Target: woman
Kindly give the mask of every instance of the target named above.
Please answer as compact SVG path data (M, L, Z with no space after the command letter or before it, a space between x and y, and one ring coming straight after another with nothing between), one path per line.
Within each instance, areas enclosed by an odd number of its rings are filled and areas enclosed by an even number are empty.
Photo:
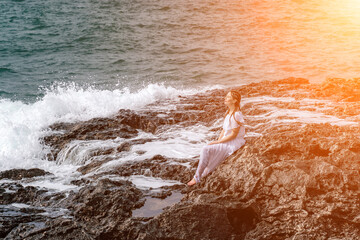
M200 178L205 176L214 170L214 168L218 165L229 156L238 149L245 144L244 136L245 134L244 120L240 108L241 95L235 91L231 91L226 95L224 103L228 107L223 125L223 129L217 141L212 142L203 148L200 154L200 161L193 179L186 184L190 186L200 182Z

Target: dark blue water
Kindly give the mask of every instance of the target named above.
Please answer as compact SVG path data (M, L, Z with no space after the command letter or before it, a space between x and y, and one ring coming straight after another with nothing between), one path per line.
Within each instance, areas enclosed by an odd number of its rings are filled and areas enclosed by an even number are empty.
M171 86L197 86L219 84L234 85L263 80L271 80L293 76L308 78L312 81L321 81L328 77L357 77L360 70L360 35L359 20L360 10L356 0L314 1L216 1L203 0L197 1L133 0L80 0L76 1L64 0L0 0L0 98L19 99L25 101L33 101L44 94L44 90L38 86L50 87L56 82L74 82L80 86L91 85L101 89L111 89L125 87L138 89L152 83L163 82Z
M119 82L140 81L147 75L142 62L146 62L142 53L148 40L135 33L136 27L132 29L130 23L136 12L136 2L128 3L124 1L114 2L98 1L47 1L32 0L28 1L0 1L1 32L0 39L0 50L1 54L0 63L1 94L5 97L16 95L20 98L36 96L41 92L39 85L49 86L56 81L74 81L78 83L89 83L102 86Z
M200 55L205 56L204 52L212 50L205 47L195 47L193 43L198 35L209 30L202 22L189 25L191 13L179 3L170 3L158 1L100 1L82 0L78 1L58 0L45 1L41 0L17 1L1 0L0 5L0 26L1 30L0 41L0 97L29 100L37 96L42 96L43 92L39 86L50 86L55 82L75 82L79 84L91 84L103 89L110 89L122 87L143 87L152 82L166 82L171 85L184 85L200 84L209 80L204 77L209 74L203 66L212 60L208 57L200 60Z

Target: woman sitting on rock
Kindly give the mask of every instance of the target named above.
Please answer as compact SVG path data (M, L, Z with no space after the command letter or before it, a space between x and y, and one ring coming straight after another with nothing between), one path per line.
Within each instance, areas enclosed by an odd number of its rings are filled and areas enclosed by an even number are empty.
M246 143L244 138L245 132L244 121L243 116L240 110L240 106L241 96L238 92L234 91L230 91L226 96L224 102L228 109L225 115L225 119L223 125L223 129L217 141L212 142L202 148L200 155L200 160L195 174L193 179L186 184L189 186L196 184L194 183L199 183L201 178L205 176L214 170L214 168L218 165L229 156L238 149Z

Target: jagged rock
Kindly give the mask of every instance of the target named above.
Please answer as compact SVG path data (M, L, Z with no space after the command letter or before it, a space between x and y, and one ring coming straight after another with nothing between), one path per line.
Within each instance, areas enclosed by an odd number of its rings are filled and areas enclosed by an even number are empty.
M92 171L93 171L105 163L115 159L112 157L105 157L104 159L96 161L93 161L85 165L78 168L77 171L81 172L82 174L86 174ZM104 156L112 154L110 153L128 151L131 149L131 145L129 142L125 142L121 144L116 148L114 150L113 148L109 148L105 150L99 150L95 152L96 153L91 156L89 156L89 158L93 156L105 155Z
M46 217L37 214L33 214L29 213L25 214L20 211L17 212L13 209L0 209L0 238L3 239L3 238L8 239L23 239L16 235L12 237L9 237L13 235L9 233L15 228L20 227L25 223L33 222L38 221L45 221Z
M360 177L359 173L360 161L360 154L349 149L360 141L354 132L342 132L347 135L341 138L337 137L342 128L325 124L312 124L294 131L290 129L285 135L283 129L279 130L280 137L274 129L271 136L263 136L253 141L224 162L218 169L206 177L197 187L199 192L210 192L220 196L229 194L246 203L256 205L259 210L259 221L254 229L248 231L245 235L245 239L280 239L293 238L297 236L313 236L312 239L340 238L355 239L360 233L359 217L360 213ZM188 199L194 199L197 194L192 194ZM345 228L340 227L343 223L347 224ZM352 139L356 141L351 143L347 140ZM317 144L308 145L316 140ZM335 142L328 140L337 138ZM341 165L337 162L341 158Z
M329 78L318 86L319 87L313 89L314 93L315 91L316 97L330 97L337 101L342 100L347 102L351 102L360 101L360 79L358 78L351 79L335 78Z
M82 227L79 223L75 222L71 219L67 218L58 218L53 220L45 222L40 228L37 224L33 223L20 224L19 226L15 228L8 234L4 240L21 240L25 239L32 240L48 239L61 240L65 238L69 239L90 240L96 239L93 236L84 231Z
M127 218L131 217L131 213L133 209L141 207L144 203L142 199L143 195L141 191L135 188L131 182L127 181L114 181L107 179L101 179L94 185L83 186L77 193L73 192L69 195L64 204L73 212L73 219L64 218L60 217L54 220L48 220L45 225L39 228L32 226L19 226L13 230L6 238L13 239L75 239L116 239L117 231L117 227L123 223Z
M141 161L133 162L127 162L120 165L116 167L111 171L105 173L106 174L115 174L120 176L141 175L149 176L154 177L158 177L163 179L174 180L184 182L190 177L188 167L178 164L174 164L174 162L179 161L180 163L185 161L184 160L168 159L160 155L156 155L150 159L146 159ZM98 176L101 176L103 173Z
M30 178L40 176L48 175L52 173L50 173L38 168L34 168L30 169L13 169L0 172L0 179L6 179L19 180L23 178Z
M236 223L233 215L228 213L227 209L220 205L216 204L188 204L178 204L168 209L158 216L151 220L146 225L146 229L143 234L139 239L217 239L231 239L238 234L236 232L232 224L239 224L240 220ZM244 224L245 228L251 229L252 219L251 219L249 224ZM230 214L231 221L228 219ZM240 232L242 230L236 229Z
M11 190L11 192L3 191L4 192L0 194L0 204L5 204L3 205L14 203L32 203L36 201L37 199L41 198L42 195L48 191L46 190L37 188L37 187L30 186L24 187L20 184L12 183L4 183L0 185L1 188Z
M271 114L272 109L266 108L266 101L257 104L245 103L242 108L249 129L257 133L258 137L249 137L245 146L234 153L198 184L191 187L181 184L165 187L157 193L146 192L147 196L165 199L175 189L184 194L181 202L165 208L162 213L154 217L132 217L132 211L144 205L144 193L127 181L113 181L106 179L107 175L127 176L134 175L144 175L186 182L190 180L197 166L197 161L190 160L168 159L160 155L143 161L129 162L116 166L110 171L95 174L88 178L72 181L82 187L78 192L71 192L65 197L61 195L46 197L36 188L27 188L14 184L0 187L2 203L22 202L65 207L71 211L73 219L61 217L50 219L41 228L26 224L7 225L4 235L11 230L6 239L149 239L339 239L358 240L360 235L360 152L359 125L339 126L329 124L307 123L300 121L277 124L255 116ZM130 138L137 135L138 130L155 133L168 130L172 123L187 127L199 122L209 126L224 115L223 97L228 89L207 92L179 100L177 109L146 111L121 110L112 118L100 118L72 124L55 124L50 128L64 133L45 137L44 141L53 148L54 156L70 142L79 139L112 139L118 137ZM271 103L273 107L282 110L303 110L335 116L357 122L360 112L359 93L360 85L359 80L330 79L320 84L310 84L308 80L300 78L290 78L277 81L254 83L234 88L240 92L244 98L267 96L290 99ZM128 140L118 147L95 151L97 156L104 156L103 160L91 162L77 170L84 174L90 173L109 160L111 154L130 150L132 145L154 141L154 138ZM308 98L327 100L308 106L303 100ZM177 161L189 163L190 167L168 163ZM4 191L5 187L14 189L14 194ZM219 131L219 127L212 130Z

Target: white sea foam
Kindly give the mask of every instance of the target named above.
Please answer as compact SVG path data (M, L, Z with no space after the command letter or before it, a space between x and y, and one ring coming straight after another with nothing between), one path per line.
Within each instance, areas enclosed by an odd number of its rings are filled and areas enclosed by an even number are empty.
M134 145L132 149L134 152L139 150L146 152L138 158L141 159L149 158L157 154L160 154L168 158L191 158L199 154L202 146L206 144L206 139L210 137L209 128L202 125L193 125L195 126L183 127L174 127L163 133L158 136L158 140L153 141L144 143L145 144Z
M55 179L45 179L34 181L27 183L22 183L23 186L39 186L48 190L57 191L63 191L74 190L79 189L79 187L75 185L68 183L68 181L70 178L66 175L63 177L58 177Z
M73 140L58 153L56 161L59 164L67 164L80 165L86 163L89 159L96 160L97 156L97 152L111 148L114 148L120 145L124 141L120 138L112 140L86 140L88 141L82 140Z
M289 102L297 102L296 98L288 97L278 97L262 96L260 97L256 97L244 99L243 104L251 104L255 107L266 110L268 112L261 114L249 116L249 118L258 119L263 119L266 121L258 125L262 125L266 122L269 122L273 124L285 123L300 122L305 124L312 123L328 123L332 125L344 126L347 125L356 125L359 123L350 119L342 119L335 116L323 114L322 111L326 110L331 109L334 103L328 100L305 99L298 101L299 105L299 109L294 109L280 108L271 104L281 102L291 103ZM310 107L314 109L314 111L310 111L306 110ZM256 126L251 127L255 128Z
M134 175L127 177L117 176L113 176L112 179L115 180L128 180L132 182L137 188L147 190L145 189L154 188L159 188L163 186L170 186L178 184L184 184L180 182L173 180L166 180L159 178L151 177L140 175ZM107 178L109 177L108 175Z
M116 113L120 109L140 109L148 104L168 99L176 100L179 95L185 96L210 89L177 89L160 84L150 84L146 87L136 92L130 92L127 88L121 89L116 89L112 91L106 90L98 90L90 87L86 89L80 88L73 84L69 85L58 85L48 89L44 97L29 105L19 101L12 101L5 99L0 99L0 170L16 168L42 167L47 164L40 160L50 151L40 143L39 138L49 133L45 128L56 122L71 122L92 119L90 118L109 116Z
M313 123L328 123L332 125L344 126L347 125L357 125L357 122L350 121L333 116L324 114L320 112L315 112L303 110L291 109L281 109L274 107L267 106L268 112L264 114L260 114L256 116L252 116L252 118L264 119L271 122L272 124L283 123L288 123L299 122L304 124Z
M304 110L290 109L277 109L272 111L268 114L266 114L265 118L269 119L273 123L282 123L280 122L287 123L295 122L310 123L328 123L332 125L344 126L347 125L357 125L358 123L351 121L346 121L348 120L338 118L334 116L328 115L322 114L324 113L313 112Z
M13 203L10 205L16 208L27 208L32 207L30 205L21 203Z
M215 133L209 131L209 127L208 127L199 124L187 127L174 126L170 129L156 135L149 133L141 132L137 138L149 138L154 140L141 144L132 145L130 152L118 158L104 164L97 171L106 171L111 169L128 161L140 161L154 157L156 155L161 155L167 158L182 159L188 159L190 160L199 155L201 149L208 141L208 139L214 137ZM143 154L137 154L140 150ZM90 175L94 174L95 173L90 173Z

